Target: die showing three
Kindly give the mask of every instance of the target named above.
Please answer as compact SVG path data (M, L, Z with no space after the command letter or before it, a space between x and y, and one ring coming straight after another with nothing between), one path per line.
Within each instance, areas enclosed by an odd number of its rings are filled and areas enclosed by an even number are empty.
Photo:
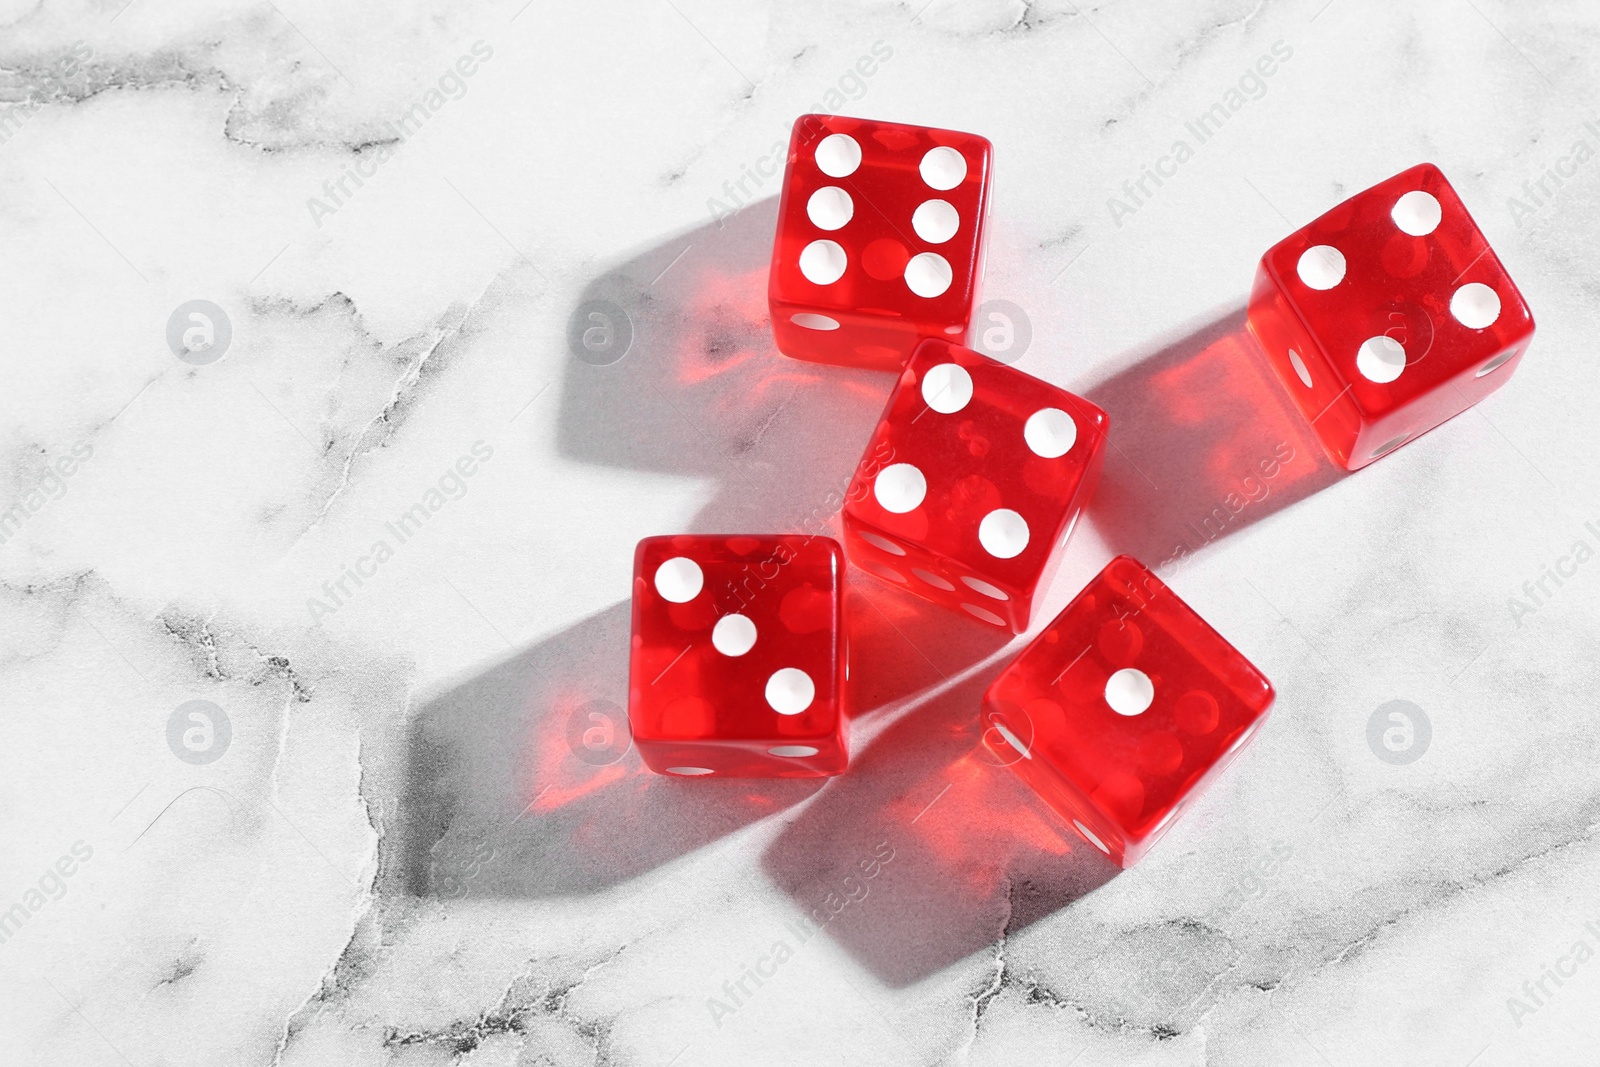
M837 541L809 536L681 535L646 538L637 545L634 563L628 716L634 740L647 766L659 773L683 776L810 777L838 774L845 768L844 703L846 660L841 612L844 559Z

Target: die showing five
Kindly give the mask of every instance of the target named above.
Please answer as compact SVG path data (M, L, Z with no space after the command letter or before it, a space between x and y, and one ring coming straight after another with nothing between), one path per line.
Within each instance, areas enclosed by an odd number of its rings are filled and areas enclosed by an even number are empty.
M850 561L877 577L982 623L1022 633L1097 482L1110 423L1106 413L1080 397L964 347L981 278L992 146L974 134L824 115L802 115L793 128L769 276L769 302L777 347L792 358L898 373L840 514ZM1331 457L1353 471L1458 414L1504 383L1525 351L1535 327L1525 302L1439 169L1423 163L1353 197L1271 248L1262 259L1248 307L1248 327ZM1275 694L1266 678L1142 563L1119 555L997 676L982 700L983 744L1118 866L1132 866L1261 729ZM844 551L825 536L705 536L647 537L635 552L629 715L635 742L650 769L674 776L811 777L842 773L848 761L844 728L848 654L842 595Z

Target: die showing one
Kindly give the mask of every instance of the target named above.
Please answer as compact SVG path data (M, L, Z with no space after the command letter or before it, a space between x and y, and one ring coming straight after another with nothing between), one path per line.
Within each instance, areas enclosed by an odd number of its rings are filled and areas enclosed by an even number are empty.
M645 764L660 774L747 777L812 777L839 774L847 764L843 706L845 655L841 613L843 556L838 543L828 538L803 536L684 535L646 538L637 545L634 562L629 693L629 726Z
M778 350L794 358L824 363L897 370L920 337L935 336L965 342L980 281L992 148L986 138L953 131L824 115L804 115L793 126L780 203L767 293Z
M1420 164L1354 196L1271 248L1261 260L1248 307L1248 324L1288 391L1335 463L1356 470L1457 415L1500 387L1511 376L1535 330L1527 304L1444 175L1432 164Z
M991 752L1010 767L1053 809L1121 867L1134 865L1259 730L1275 696L1268 680L1150 571L1130 556L1113 560L990 685L983 700L984 742Z
M852 482L842 510L847 550L852 562L880 578L986 622L1021 633L1027 627L1035 594L1047 586L1065 542L1093 491L1102 462L1108 419L1104 411L1079 397L969 349L930 338L919 345L905 365Z

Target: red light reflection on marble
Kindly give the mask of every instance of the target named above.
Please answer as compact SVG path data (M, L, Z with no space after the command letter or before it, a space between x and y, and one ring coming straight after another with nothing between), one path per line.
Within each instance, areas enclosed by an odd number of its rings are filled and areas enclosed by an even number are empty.
M1241 312L1205 326L1089 391L1087 397L1109 411L1113 428L1100 490L1090 509L1113 548L1147 560L1152 568L1166 577L1211 544L1335 482L1343 473L1331 464L1250 337Z

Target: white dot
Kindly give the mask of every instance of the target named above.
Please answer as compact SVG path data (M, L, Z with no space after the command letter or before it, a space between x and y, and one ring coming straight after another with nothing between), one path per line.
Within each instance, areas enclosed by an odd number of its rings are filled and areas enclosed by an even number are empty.
M905 266L904 277L907 285L916 295L926 298L938 297L948 289L953 279L953 271L948 261L936 253L925 252L912 257Z
M814 700L815 688L811 678L802 670L790 667L780 669L771 675L766 685L765 696L768 703L778 714L793 715L804 712Z
M1148 709L1154 698L1154 688L1151 679L1143 672L1135 668L1124 668L1111 675L1106 684L1104 692L1105 700L1115 713L1126 716L1139 715Z
M1406 366L1404 348L1392 338L1384 334L1370 338L1361 344L1357 354L1357 369L1365 378L1378 383L1388 383L1398 378Z
M769 748L770 754L782 757L806 757L816 755L820 751L816 747L801 745L782 745Z
M682 766L667 768L667 772L673 774L690 776L711 774L715 772L710 768Z
M825 331L830 331L839 329L841 325L839 321L829 316L813 313L797 313L791 316L791 322L806 329Z
M1076 525L1083 513L1081 508L1070 519L1062 536L1061 544L1065 545L1070 537Z
M1110 850L1099 837L1086 827L1081 821L1073 820L1074 827L1089 841L1107 855L1110 855Z
M963 156L953 148L946 146L933 148L923 156L919 168L922 179L930 187L939 190L949 190L960 184L967 174L967 164Z
M1005 626L1006 622L1002 617L987 609L964 602L961 607L975 617L998 626Z
M676 603L685 603L695 598L703 587L704 577L701 568L692 560L682 556L669 559L660 565L655 573L654 582L657 592L667 600Z
M853 216L853 201L845 190L836 186L826 186L815 191L808 200L807 213L811 221L820 228L829 231L838 230L850 221Z
M1410 432L1406 432L1377 447L1369 454L1369 458L1375 459L1397 448L1408 440L1411 435Z
M1437 199L1429 193L1419 190L1413 190L1402 195L1392 208L1391 217L1398 228L1411 236L1423 236L1433 232L1442 218L1442 209Z
M994 557L1004 559L1014 558L1024 550L1029 540L1029 530L1025 519L1016 511L1002 508L990 512L980 521L978 534L981 545Z
M1318 245L1307 249L1298 260L1297 272L1302 282L1314 290L1328 290L1339 284L1346 274L1346 261L1340 250L1328 245Z
M838 243L830 240L820 240L809 243L801 252L799 266L804 276L816 285L827 285L837 281L844 273L847 263L846 253Z
M972 398L974 389L972 378L966 369L955 363L943 363L930 368L922 378L921 391L925 403L936 412L950 414L962 410Z
M1019 753L1023 758L1031 760L1033 756L1027 745L1010 729L1001 721L996 719L991 722L995 729L1009 745Z
M1483 329L1493 324L1499 317L1501 310L1501 301L1494 289L1483 283L1474 282L1461 286L1452 296L1450 304L1451 315L1464 325L1473 329Z
M960 220L958 211L949 203L941 199L931 199L921 204L914 212L912 220L913 229L920 238L932 244L942 244L954 236L959 227Z
M1481 377L1497 369L1515 357L1518 353L1518 348L1512 348L1488 361L1477 372L1475 377Z
M1291 348L1288 352L1288 357L1292 367L1298 377L1307 388L1312 387L1313 382L1308 369L1299 353Z
M869 572L888 581L898 584L907 584L907 578L897 570L871 558L858 561L858 565Z
M714 626L712 636L712 644L718 652L731 657L741 656L752 648L757 638L757 631L753 622L747 617L737 614L722 616Z
M941 576L926 570L918 568L913 568L912 573L926 583L936 588L946 591L954 591L954 585Z
M911 511L921 504L926 494L926 479L918 468L911 464L901 463L891 465L879 473L874 484L874 495L881 506L892 513L901 514Z
M978 592L997 600L1005 601L1010 599L1005 591L983 580L968 576L962 576L961 579L964 584Z
M1032 414L1027 420L1024 427L1024 440L1031 451L1042 458L1057 458L1067 453L1075 444L1077 433L1076 423L1066 412L1057 408L1044 408Z
M860 145L851 137L844 134L833 134L820 141L815 151L815 160L819 168L830 177L844 177L854 172L860 164L862 156Z
M862 531L858 535L862 540L882 550L898 556L906 556L906 549L890 539L868 531Z

